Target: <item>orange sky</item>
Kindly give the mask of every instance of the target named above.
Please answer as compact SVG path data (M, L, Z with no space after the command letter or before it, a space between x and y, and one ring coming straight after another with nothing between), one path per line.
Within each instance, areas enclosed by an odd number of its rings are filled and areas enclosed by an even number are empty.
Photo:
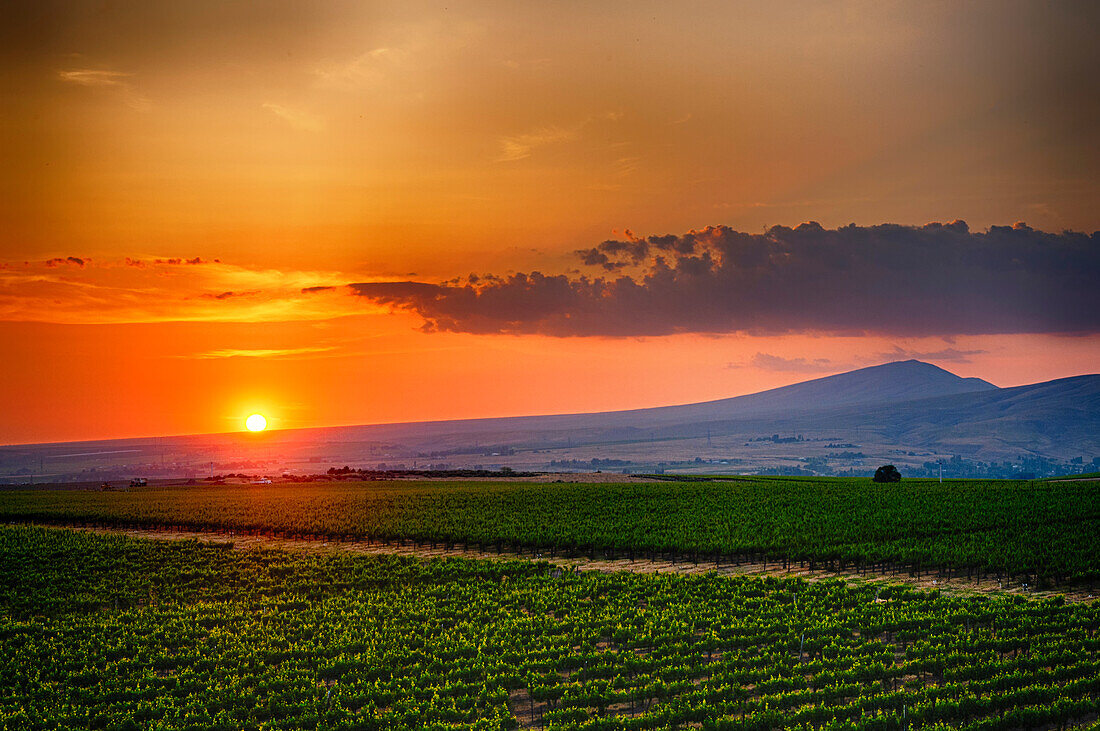
M854 320L849 328L675 325L678 334L545 336L533 325L482 335L464 325L424 333L424 311L350 295L344 284L405 281L436 284L474 273L616 276L583 267L575 253L608 239L676 235L717 225L752 234L813 220L828 228L966 220L972 233L1022 220L1041 232L1100 229L1094 4L852 2L636 3L214 3L13 3L0 14L0 153L0 308L2 444L240 429L248 412L262 410L275 428L628 408L725 397L892 359L916 357L1006 386L1100 370L1100 342L1089 323L1059 327L1058 312L1092 300L1066 300L1040 325L956 331L942 325L916 330ZM1090 263L1086 243L1063 244Z

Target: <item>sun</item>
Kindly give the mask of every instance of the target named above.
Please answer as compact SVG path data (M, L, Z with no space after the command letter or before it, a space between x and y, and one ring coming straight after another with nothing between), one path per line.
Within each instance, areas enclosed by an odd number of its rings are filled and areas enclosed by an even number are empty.
M253 432L257 432L265 430L267 426L267 420L262 414L254 413L246 418L245 425L248 430Z

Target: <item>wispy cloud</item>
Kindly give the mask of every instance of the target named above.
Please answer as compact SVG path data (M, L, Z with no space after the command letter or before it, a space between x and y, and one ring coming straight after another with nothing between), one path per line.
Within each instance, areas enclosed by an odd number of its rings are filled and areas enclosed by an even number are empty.
M205 360L210 359L249 358L280 359L292 358L334 351L336 346L316 346L312 347L254 349L218 349L196 354L179 357Z
M639 156L618 157L613 166L616 174L620 176L627 176L633 174L638 168L642 158Z
M499 140L500 152L495 162L511 162L527 158L536 149L559 143L577 140L585 128L596 121L618 121L622 115L617 112L607 112L602 114L592 116L572 126L551 125L539 127L523 133L503 136ZM622 158L629 162L633 158Z
M285 121L294 129L310 132L320 132L324 130L324 119L302 110L288 107L274 103L265 103L261 106Z
M99 69L73 69L59 71L58 76L62 81L86 87L102 89L117 94L126 105L137 111L148 111L152 105L148 99L137 92L130 81L133 75L129 73Z
M0 269L0 321L25 321L84 324L190 321L219 322L310 321L363 313L360 303L341 285L351 278L348 273L250 268L207 259L142 255L113 260L68 257L36 262L6 262Z
M103 70L85 69L60 71L59 75L62 80L85 86L111 87L126 88L130 86L128 79L133 75L128 73Z
M923 349L902 347L895 344L892 349L861 355L856 355L840 360L825 358L788 357L759 351L748 361L727 363L729 369L738 369L750 367L773 372L814 374L815 373L833 373L891 362L911 360L957 364L970 364L972 357L987 354L988 350L978 349L963 350L953 347L934 349L926 347Z
M321 86L342 89L351 89L378 84L387 78L397 66L404 62L409 55L406 50L390 47L377 47L350 59L325 61L313 69Z
M979 349L967 350L961 350L951 347L938 350L917 350L899 347L895 345L893 349L870 356L867 360L874 363L914 359L918 360L947 362L963 364L970 363L972 356L985 354L989 351Z
M792 373L820 373L833 372L844 369L843 366L825 358L808 359L803 357L787 358L769 353L757 352L749 362L752 367L770 371ZM731 367L744 367L740 364L730 364Z
M230 291L226 291L219 293L208 293L201 295L204 298L220 300L224 300L236 297L248 297L261 294L260 290L254 290L250 291L238 292Z
M548 126L517 135L505 136L500 139L500 153L496 160L498 162L508 162L520 160L529 157L534 149L557 143L576 139L579 132L579 127L570 129L554 126Z

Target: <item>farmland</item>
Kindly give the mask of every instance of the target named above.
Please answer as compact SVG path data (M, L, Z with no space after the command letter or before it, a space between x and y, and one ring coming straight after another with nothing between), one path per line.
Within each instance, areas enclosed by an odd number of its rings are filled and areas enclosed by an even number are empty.
M728 481L619 484L561 484L441 482L346 482L304 485L168 487L123 492L7 490L0 494L0 520L146 527L173 526L275 534L365 538L378 541L411 540L437 544L538 550L544 553L595 552L634 557L672 554L683 560L712 561L762 560L858 570L891 567L966 576L1012 579L1038 586L1095 586L1100 571L1100 482L912 481L880 486L865 479L748 479Z
M573 484L393 482L145 488L124 492L6 490L0 496L0 599L0 728L205 729L775 729L957 729L1100 728L1100 603L1004 594L958 595L896 583L721 574L700 563L693 574L574 571L561 555L675 556L682 561L760 560L866 566L891 562L926 571L995 573L1090 590L1097 564L1098 483L972 482L872 485L869 481L747 479L701 483ZM549 547L545 560L432 559L388 553L394 541L484 549ZM118 534L14 524L36 523L220 530L222 543L142 540ZM231 533L334 541L325 552L271 550ZM383 552L363 555L339 548L350 536Z
M783 727L869 729L936 728L1001 729L1093 724L1100 696L1100 605L1001 597L956 598L904 588L774 579L562 572L545 563L306 555L261 550L241 552L195 542L165 543L42 528L0 528L0 633L4 649L0 679L0 725L9 728L403 728L655 728L762 729Z

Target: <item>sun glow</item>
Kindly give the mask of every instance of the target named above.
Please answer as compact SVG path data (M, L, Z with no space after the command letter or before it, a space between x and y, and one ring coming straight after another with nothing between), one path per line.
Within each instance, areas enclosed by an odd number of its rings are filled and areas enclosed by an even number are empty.
M267 420L262 414L256 413L247 417L245 425L248 430L253 432L257 432L265 430L267 426Z

